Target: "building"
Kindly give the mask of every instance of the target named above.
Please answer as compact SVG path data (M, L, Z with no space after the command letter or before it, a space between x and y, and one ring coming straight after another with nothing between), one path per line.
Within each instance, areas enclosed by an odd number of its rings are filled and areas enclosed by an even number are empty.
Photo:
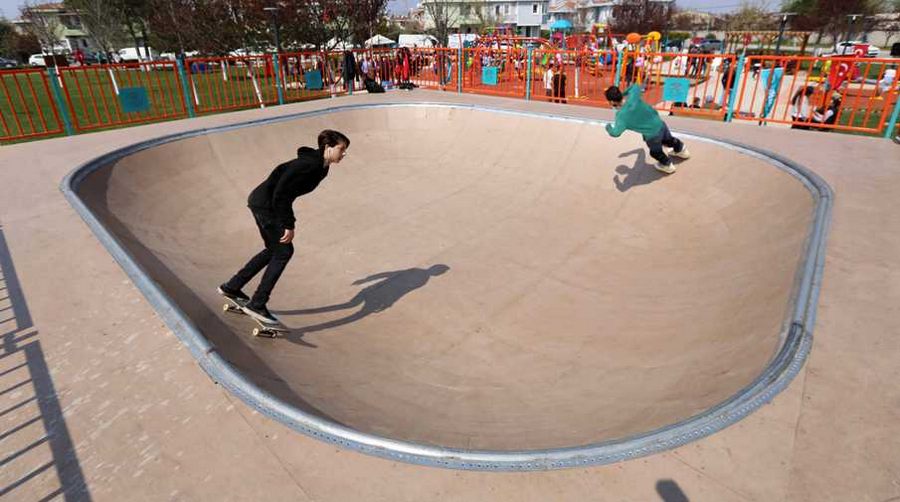
M573 30L580 32L589 31L595 25L605 26L612 17L612 12L616 2L603 0L556 0L549 6L549 25L562 21L568 21L571 25Z
M432 29L435 25L433 15L435 7L440 7L444 12L451 30L466 33L477 33L487 28L507 28L521 36L539 37L542 29L547 29L546 22L548 18L549 0L463 0L459 1L433 0L423 0L422 6L425 16L425 29Z
M620 2L616 0L554 0L549 7L549 13L548 26L552 26L559 21L568 21L575 32L587 32L596 26L601 29L605 28L612 20L614 8ZM650 3L674 5L674 0L649 0Z
M35 33L41 43L44 53L65 52L72 53L79 49L85 52L92 52L96 50L83 24L77 11L71 9L60 3L47 3L23 8L28 14L26 18L13 21L13 23L20 32L25 33L43 30L32 30L30 17L41 18L42 29L52 34L55 39L51 47L49 38Z

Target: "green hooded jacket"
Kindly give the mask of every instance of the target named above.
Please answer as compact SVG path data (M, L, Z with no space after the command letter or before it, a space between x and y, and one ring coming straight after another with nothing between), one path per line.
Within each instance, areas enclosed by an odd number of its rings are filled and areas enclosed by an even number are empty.
M658 135L664 124L660 118L657 111L641 99L642 92L639 85L633 84L624 93L625 103L616 113L614 125L606 124L606 130L613 137L619 137L626 130L631 130L640 133L646 141Z

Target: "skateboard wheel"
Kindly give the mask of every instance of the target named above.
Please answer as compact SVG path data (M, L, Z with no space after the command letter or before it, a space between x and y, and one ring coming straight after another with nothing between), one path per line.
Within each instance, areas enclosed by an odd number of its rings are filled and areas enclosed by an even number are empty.
M261 334L261 330L258 328L254 328L252 332L252 335L255 336L255 337L260 335Z
M231 309L229 304L224 304L223 307L223 311L225 312L229 312Z

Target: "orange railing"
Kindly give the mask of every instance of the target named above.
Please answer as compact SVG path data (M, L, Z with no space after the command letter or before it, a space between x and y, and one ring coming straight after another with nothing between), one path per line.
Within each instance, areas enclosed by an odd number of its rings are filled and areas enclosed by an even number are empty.
M60 68L59 73L73 125L77 131L84 131L186 117L185 103L175 65L171 61L71 67ZM135 104L132 108L127 106L128 99L122 95L131 96Z
M188 58L185 63L191 94L196 111L201 114L256 107L278 104L275 73L272 55L257 55L255 56L195 58Z
M47 73L41 70L24 69L0 72L0 89L3 95L3 101L0 105L0 126L2 126L1 140L18 140L44 137L63 133L63 125L49 85Z
M0 72L0 140L10 141L78 132L327 97L365 90L364 73L389 90L398 87L451 91L592 106L608 106L604 93L609 86L642 85L645 100L657 109L671 114L744 120L787 127L849 131L872 134L885 133L898 96L897 61L850 57L756 56L741 58L728 54L622 53L585 47L575 50L488 46L470 48L358 49L351 51L305 51L231 57L202 57L186 59L182 65L169 61L6 71Z
M897 65L896 61L887 59L754 56L747 58L735 108L735 119L757 121L761 123L788 124L795 128L841 130L869 133L882 132L897 100L897 77L885 78L890 68Z

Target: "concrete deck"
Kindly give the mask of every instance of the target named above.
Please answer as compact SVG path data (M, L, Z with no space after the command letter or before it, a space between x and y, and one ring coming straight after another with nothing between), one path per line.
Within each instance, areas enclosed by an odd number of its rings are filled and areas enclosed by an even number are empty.
M886 500L900 496L897 313L900 234L890 211L897 195L899 149L886 140L672 119L671 128L736 140L780 153L824 176L837 193L813 352L801 375L773 403L718 434L670 452L605 467L525 474L458 472L395 463L341 450L298 434L248 409L205 376L58 192L58 181L73 167L111 149L164 134L349 103L427 99L605 118L606 111L418 91L302 104L7 147L0 150L0 229L11 259L1 263L12 317L1 324L5 355L0 361L0 458L4 458L0 495L36 500L63 489L75 498L120 499L467 500L671 500L679 490L693 500ZM604 356L610 364L635 356L635 347L614 355L586 343L597 324L660 312L659 289L637 283L649 306L618 304L616 291L598 288L598 277L612 276L629 285L652 272L641 264L659 262L662 242L675 245L674 260L745 271L762 290L740 315L725 315L743 301L738 288L710 272L703 288L678 277L701 274L697 268L662 267L666 296L677 298L665 315L706 326L684 310L695 301L713 305L716 323L769 319L768 328L747 337L771 348L772 319L781 320L792 268L783 258L803 243L787 238L809 222L799 183L780 183L778 170L746 169L760 176L735 176L730 158L698 143L694 158L674 177L616 188L616 167L633 167L637 138L588 142L593 131L562 129L529 133L526 127L468 117L434 122L458 138L485 126L506 142L559 144L554 150L524 149L535 165L492 151L481 135L468 151L436 152L437 144L408 130L409 143L387 141L398 128L367 130L369 116L339 119L353 141L352 153L301 212L309 222L300 238L296 259L280 286L295 283L274 308L300 310L348 301L359 289L349 283L373 273L445 264L451 269L388 309L354 323L308 333L302 340L318 347L247 339L245 323L231 319L234 356L248 345L279 375L302 370L302 396L331 417L384 434L433 443L501 448L576 444L595 437L591 417L618 424L604 438L639 431L687 414L699 395L713 402L744 380L772 352L732 349L684 353L684 340L647 339L645 356L663 366L674 353L686 357L657 381L684 375L667 386L627 385L610 388L580 385ZM308 132L283 129L231 150L225 136L210 150L228 174L209 193L223 194L209 201L200 190L214 171L174 173L170 180L223 216L217 221L204 220L198 208L156 202L174 185L139 179L140 165L123 166L106 203L129 230L138 229L181 280L200 292L209 278L235 267L254 246L251 223L236 201L270 164L307 139ZM433 404L460 396L444 385L464 378L513 388L511 392L480 391L480 402L521 427L485 429L464 405L457 416L440 416ZM572 248L572 234L553 231L561 220L589 233L590 242L571 257L570 266L605 252L586 277L578 267L543 270L539 264ZM743 245L721 235L705 255L692 244L714 237L715 216L697 210L697 199L725 206L737 199L731 219ZM472 295L446 296L478 285L483 274L503 285L482 299L500 305L530 289L507 313L479 320ZM541 379L502 371L527 365L558 372L558 361L572 362L574 345L582 358L556 384L572 394L558 394ZM428 318L454 319L461 313L472 316L430 330L421 345L392 339L399 326L425 326ZM440 176L426 161L462 153L472 162L452 177ZM397 370L416 352L444 345L443 357L406 374ZM566 165L597 161L595 170L545 169L575 147L586 156ZM404 401L402 393L372 393L382 386L416 385L436 401ZM417 189L423 181L452 195L455 184L479 187L461 198L423 196ZM419 235L411 244L400 239L397 227L379 228L377 216L408 215L401 230ZM512 349L522 359L510 367L465 363L478 353L493 361ZM635 409L607 408L621 390L644 393ZM613 302L584 319L559 324L590 300ZM299 313L284 315L287 325L308 326L334 320ZM566 409L571 397L606 391L583 401L606 406ZM178 152L149 159L163 170L177 166ZM196 306L215 316L216 297L204 292ZM766 238L786 247L767 256L755 245ZM572 347L546 339L548 331L571 333ZM422 381L433 365L452 370L437 381ZM216 242L248 242L245 252L222 251ZM700 329L694 344L708 347L716 331ZM547 273L569 277L569 283L526 280ZM468 249L452 233L472 223ZM529 403L530 393L559 396L560 402ZM655 405L675 388L692 396ZM357 333L375 333L378 343L360 346ZM455 243L453 254L432 247L440 239ZM632 248L610 250L602 241L615 238ZM502 168L509 177L485 177L485 167ZM165 252L199 242L186 257ZM489 335L453 339L480 326ZM375 413L360 405L393 399ZM513 213L513 226L487 236ZM550 213L529 206L536 200L549 203ZM362 365L377 347L377 364ZM166 234L172 220L179 222L178 234ZM309 130L332 124L324 117ZM619 373L626 384L639 376ZM695 225L676 226L676 216ZM311 285L335 284L313 292Z

